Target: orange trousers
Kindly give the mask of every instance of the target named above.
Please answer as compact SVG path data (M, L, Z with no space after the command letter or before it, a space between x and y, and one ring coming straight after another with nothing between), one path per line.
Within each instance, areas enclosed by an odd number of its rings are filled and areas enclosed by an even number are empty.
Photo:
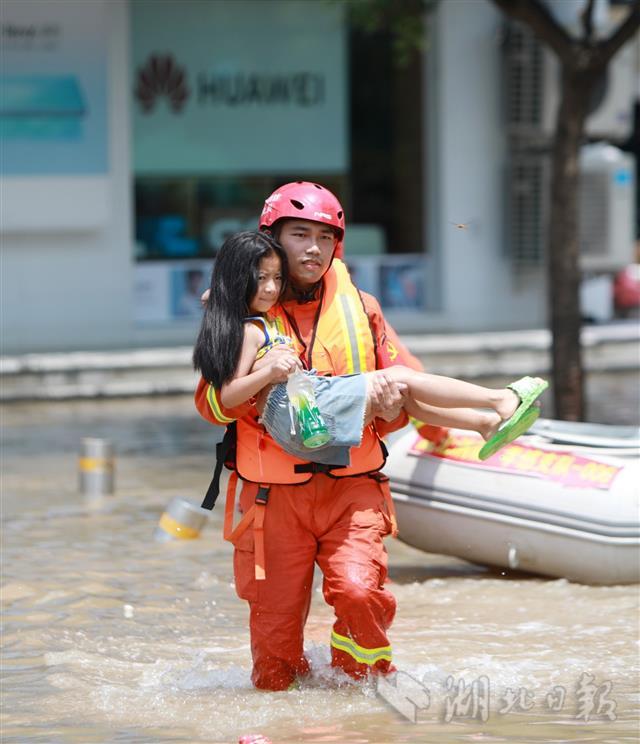
M331 638L332 664L354 677L387 672L391 664L391 651L386 632L395 616L396 600L384 586L387 573L387 556L382 539L392 531L385 498L386 483L380 483L367 476L332 478L324 474L314 474L309 482L301 485L271 485L264 520L264 535L266 579L255 580L253 528L249 527L238 539L234 555L234 570L237 594L250 604L250 632L253 663L252 680L257 689L286 690L297 677L308 673L309 667L303 652L303 631L310 605L314 566L317 562L323 573L323 597L334 609L336 617ZM255 500L258 485L244 482L240 498L241 510L246 513Z

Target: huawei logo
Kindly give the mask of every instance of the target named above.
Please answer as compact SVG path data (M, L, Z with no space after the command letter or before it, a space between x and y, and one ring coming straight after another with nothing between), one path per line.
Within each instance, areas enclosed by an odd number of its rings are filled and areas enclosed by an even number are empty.
M167 96L172 111L176 113L180 112L191 92L186 83L186 76L184 68L179 67L171 54L162 55L153 53L143 67L138 69L134 95L139 102L144 113L151 113L158 97Z

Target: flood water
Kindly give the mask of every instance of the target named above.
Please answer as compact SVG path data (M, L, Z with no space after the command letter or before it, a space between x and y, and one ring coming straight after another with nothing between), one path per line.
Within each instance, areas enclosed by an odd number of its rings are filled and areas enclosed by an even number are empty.
M199 420L188 397L158 399L15 405L3 408L2 538L3 674L1 741L6 744L33 742L237 742L241 734L262 733L276 744L299 742L630 742L639 740L639 669L638 586L595 587L490 570L447 557L424 554L389 540L392 589L398 600L398 615L390 633L396 666L421 694L416 723L402 716L369 685L351 683L329 669L328 642L333 614L321 598L319 576L306 632L306 647L314 668L312 678L296 691L266 694L251 689L247 608L233 591L231 549L221 538L222 509L218 506L198 540L155 543L151 536L165 505L177 494L198 502L209 481L218 431ZM77 491L77 454L83 436L111 438L117 450L117 494L101 503L87 502ZM637 377L614 376L597 386L601 406L610 395L615 404L594 420L638 424Z

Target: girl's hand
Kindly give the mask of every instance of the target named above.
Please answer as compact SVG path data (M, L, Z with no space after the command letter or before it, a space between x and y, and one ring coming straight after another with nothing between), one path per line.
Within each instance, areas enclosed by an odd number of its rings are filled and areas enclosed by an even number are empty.
M300 360L292 354L290 355L279 355L271 364L271 381L275 383L286 382L290 374L300 365Z
M301 366L301 363L293 350L289 347L283 344L277 344L259 359L254 362L251 371L254 372L264 367L273 365L276 360L284 359L288 359L296 366Z

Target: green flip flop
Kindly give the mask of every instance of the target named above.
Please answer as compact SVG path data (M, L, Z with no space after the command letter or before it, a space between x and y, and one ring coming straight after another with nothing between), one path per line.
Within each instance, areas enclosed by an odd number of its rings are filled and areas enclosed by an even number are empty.
M520 399L520 404L512 416L502 423L495 435L485 443L478 455L480 460L485 460L528 430L539 416L539 409L536 403L537 398L548 388L548 382L544 380L539 381L531 377L524 377L507 386L517 394Z

